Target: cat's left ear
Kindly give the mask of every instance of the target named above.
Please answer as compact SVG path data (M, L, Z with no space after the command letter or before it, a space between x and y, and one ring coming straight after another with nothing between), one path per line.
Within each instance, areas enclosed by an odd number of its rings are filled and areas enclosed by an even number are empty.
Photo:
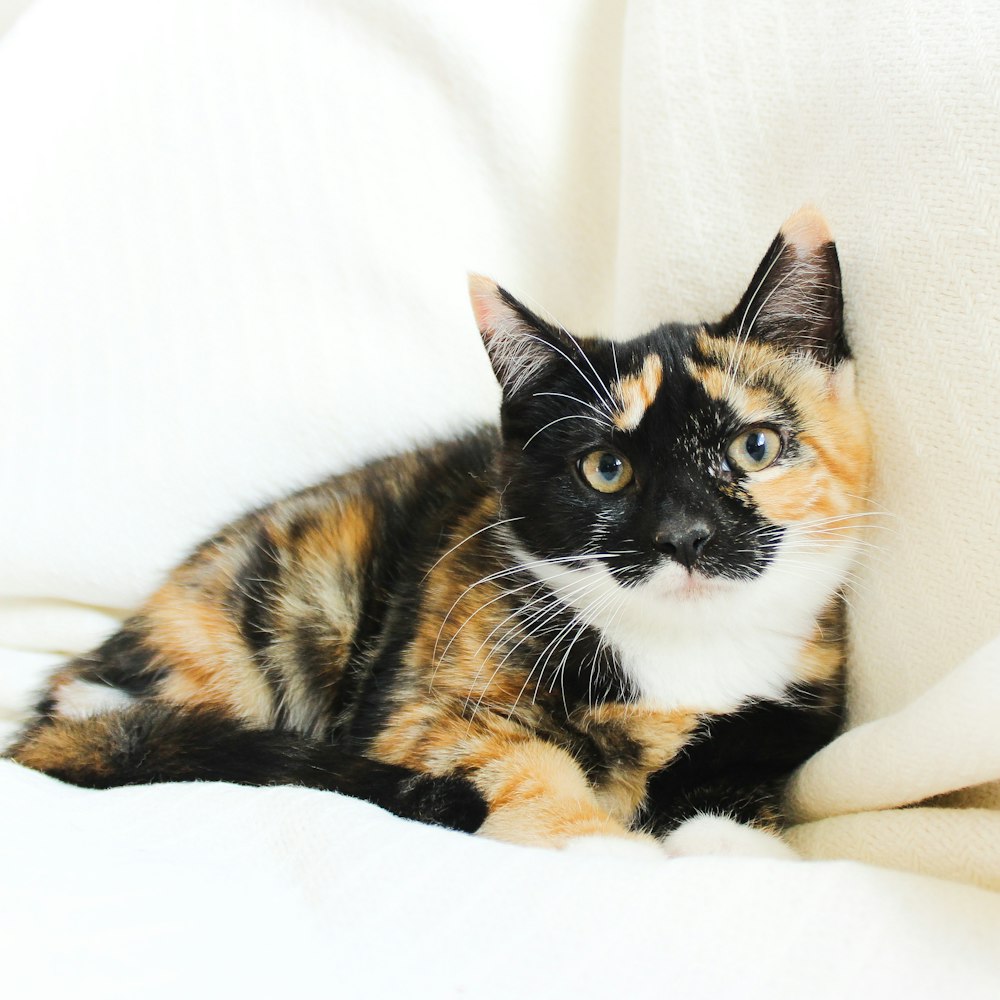
M538 383L551 366L573 354L575 345L569 336L538 317L508 292L486 277L472 273L469 278L470 297L478 327L505 400L509 400L529 386Z
M728 320L732 335L774 343L792 351L806 354L826 364L835 365L851 356L843 329L843 302L838 255L826 221L816 208L808 206L801 209L785 222L761 263L745 295Z

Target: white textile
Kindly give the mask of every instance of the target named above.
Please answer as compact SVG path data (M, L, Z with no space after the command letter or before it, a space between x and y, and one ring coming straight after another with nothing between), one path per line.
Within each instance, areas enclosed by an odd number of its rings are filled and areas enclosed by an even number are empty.
M363 804L311 791L186 785L90 793L2 764L0 981L75 996L222 994L326 989L339 995L753 996L995 996L1000 979L998 898L927 874L1000 889L1000 729L1000 571L999 463L1000 315L1000 11L993 2L743 3L572 0L487 6L453 0L36 0L0 41L0 492L0 721L8 730L57 656L82 651L106 634L188 548L241 510L369 455L492 415L498 396L465 300L465 271L485 271L572 330L630 335L665 319L716 318L736 302L780 222L803 202L816 202L829 218L843 261L849 330L878 444L877 523L852 598L851 730L802 769L794 791L797 849L814 858L849 858L926 874L918 878L851 863L694 860L655 865L516 849L406 824Z

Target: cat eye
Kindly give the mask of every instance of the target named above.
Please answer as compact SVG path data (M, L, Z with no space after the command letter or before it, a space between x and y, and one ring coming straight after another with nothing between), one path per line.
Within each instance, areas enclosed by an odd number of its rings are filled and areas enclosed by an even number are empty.
M603 493L615 493L625 488L633 480L633 470L628 460L613 452L605 450L595 450L583 457L578 464L579 471L586 483L594 489Z
M779 458L783 448L782 437L770 427L757 426L743 430L729 442L726 454L728 460L733 467L745 472L758 472L770 466Z

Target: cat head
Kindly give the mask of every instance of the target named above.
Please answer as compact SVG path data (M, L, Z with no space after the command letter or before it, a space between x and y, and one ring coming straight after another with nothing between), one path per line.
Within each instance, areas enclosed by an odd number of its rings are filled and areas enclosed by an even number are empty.
M801 599L807 617L840 586L855 549L870 469L867 425L856 398L851 353L843 331L841 280L836 248L821 214L807 207L783 225L736 308L719 322L687 325L669 323L625 342L574 336L539 317L492 281L475 275L470 281L474 313L502 393L502 512L517 546L539 574L579 589L573 603L580 607L596 592L611 606L614 593L629 591L655 606L682 605L689 609L727 594L759 592L768 600ZM606 585L586 590L599 574Z

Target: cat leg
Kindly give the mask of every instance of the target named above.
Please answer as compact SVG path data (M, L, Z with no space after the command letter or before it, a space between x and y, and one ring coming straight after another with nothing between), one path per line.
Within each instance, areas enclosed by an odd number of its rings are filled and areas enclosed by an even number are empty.
M774 830L742 823L727 816L698 813L686 819L663 839L631 830L602 807L579 765L564 751L542 740L528 740L505 750L471 776L486 799L490 811L480 834L513 843L560 848L641 859L705 855L797 859L797 855Z
M783 763L720 760L711 746L694 746L703 755L699 761L691 752L650 777L642 812L643 824L660 838L663 851L670 857L701 856L706 855L795 859L798 855L780 838L781 814L781 794L788 777Z
M700 782L693 775L690 785L678 780L678 775L669 769L652 776L648 784L646 808L648 825L660 836L664 851L671 857L710 855L794 859L799 856L780 838L781 814L780 799L786 778L747 769L732 769L729 773L702 775Z
M405 704L384 722L367 747L374 757L435 774L459 774L467 777L482 794L489 812L479 834L509 843L554 848L613 839L617 844L632 843L654 848L663 857L655 837L628 829L628 819L603 805L580 765L569 752L517 723L492 712L480 711L472 721L460 705L446 699Z
M347 752L334 746L287 731L253 728L218 711L184 709L145 699L126 707L84 717L43 717L28 728L4 756L73 784L94 788L173 781L217 780L252 785L296 785L339 792L366 800L400 816L469 832L478 829L486 814L486 802L472 784L458 776L437 777Z
M477 765L468 775L487 801L488 816L479 832L485 836L512 843L548 847L593 849L600 852L650 853L650 847L659 849L655 838L643 833L634 832L602 806L580 766L566 751L546 741L528 737L514 740L497 737L477 749Z

